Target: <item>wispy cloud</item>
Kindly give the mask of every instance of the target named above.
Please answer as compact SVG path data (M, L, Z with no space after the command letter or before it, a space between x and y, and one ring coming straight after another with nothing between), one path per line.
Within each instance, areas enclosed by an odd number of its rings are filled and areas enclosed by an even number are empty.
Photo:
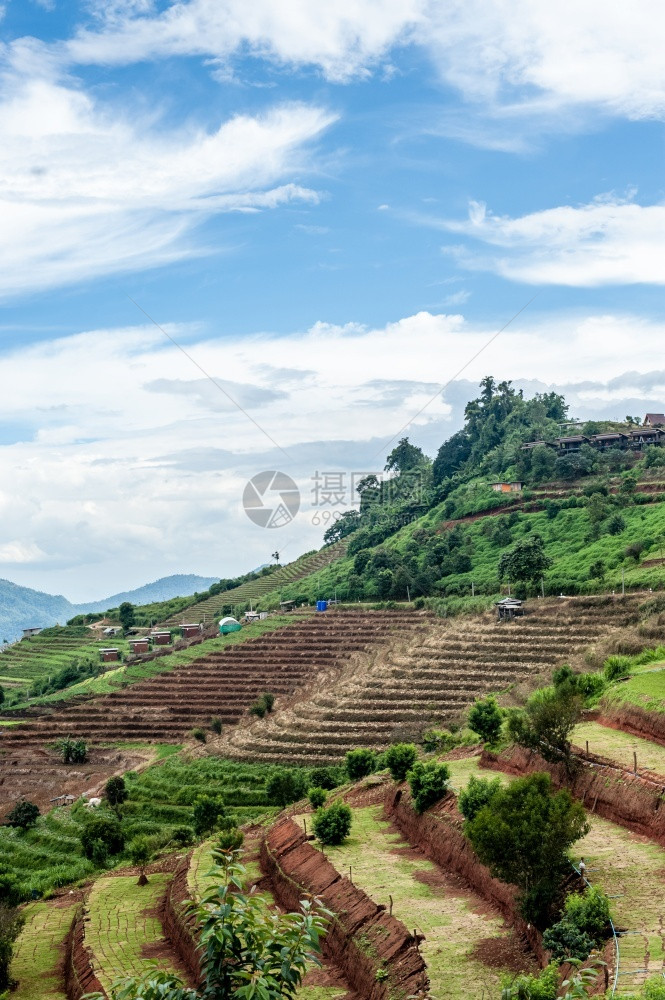
M665 284L665 204L641 205L631 200L604 195L589 204L578 206L559 206L514 218L493 214L483 203L471 202L467 221L428 219L429 223L456 234L463 234L496 249L492 252L474 251L464 245L444 249L453 253L462 265L471 269L489 270L511 280L535 284L552 284L579 287L630 284Z

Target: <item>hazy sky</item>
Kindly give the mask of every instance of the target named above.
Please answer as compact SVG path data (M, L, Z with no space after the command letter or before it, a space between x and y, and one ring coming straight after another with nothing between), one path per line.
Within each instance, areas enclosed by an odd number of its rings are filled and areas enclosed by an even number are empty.
M0 576L84 601L177 571L230 576L267 561L276 548L284 561L320 544L323 528L314 475L337 472L339 511L348 500L353 474L381 470L391 440L402 428L431 454L460 424L463 407L484 374L513 379L528 390L555 386L569 394L574 415L622 416L665 405L663 119L665 115L665 11L653 0L614 5L596 0L436 0L192 0L176 3L141 0L6 0L0 24ZM303 499L296 521L272 531L255 525L242 510L243 487L250 476L274 468L294 477ZM453 385L425 406L452 377Z

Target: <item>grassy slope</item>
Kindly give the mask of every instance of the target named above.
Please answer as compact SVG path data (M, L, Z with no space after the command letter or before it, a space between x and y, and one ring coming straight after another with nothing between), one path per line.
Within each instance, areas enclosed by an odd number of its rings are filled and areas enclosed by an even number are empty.
M665 712L665 666L658 667L652 664L640 670L636 670L628 680L611 688L601 701L600 705L601 709L603 702L611 703L630 702L648 711L657 712Z
M155 959L160 968L175 971L174 963L165 958L146 955L146 948L163 943L162 926L156 911L170 877L163 874L152 874L147 886L138 886L136 876L123 877L113 876L98 879L93 886L87 901L88 920L85 935L86 945L92 950L93 964L100 982L107 994L114 979L119 977L140 976L153 968Z
M411 928L417 928L427 936L421 948L430 975L432 996L449 1000L480 1000L484 996L498 996L500 973L471 957L474 945L488 938L505 937L506 931L502 919L484 913L474 900L456 890L434 887L429 883L436 866L424 858L413 856L399 834L392 831L390 825L381 819L381 806L353 809L353 830L346 843L338 848L326 847L326 854L338 870L346 875L351 865L353 882L363 889L375 902L388 904L390 894L393 898L393 914Z
M62 628L53 627L41 634L12 645L0 654L0 682L10 690L15 687L20 691L37 681L47 678L78 661L87 660L99 661L99 648L107 646L118 647L123 655L129 654L129 643L120 637L107 638L102 641L93 641L89 629L80 627Z
M11 974L19 983L18 988L11 995L13 1000L67 1000L59 968L65 939L74 915L75 904L63 904L64 900L56 905L39 902L28 905L23 912L26 921L25 926L17 942L11 966Z
M547 553L553 560L553 566L545 576L545 581L573 581L583 592L617 591L621 586L621 571L623 567L626 586L636 588L663 587L663 566L645 567L623 557L624 550L630 543L652 539L665 534L665 503L655 503L650 505L629 507L621 511L627 527L617 536L606 535L594 542L584 541L590 528L587 512L582 508L563 509L551 521L544 512L521 515L518 523L510 529L512 544L528 535L529 531L539 533L545 540ZM497 567L503 549L484 535L483 526L487 518L464 524L464 531L473 541L471 572L445 577L444 584L461 583L471 589L472 580L477 592L494 593L498 590ZM320 597L331 597L337 587L341 596L353 566L353 557L344 557L327 568L300 581L296 585L282 590L282 599L291 598L297 593L309 596L310 601ZM442 504L422 518L403 528L384 542L383 546L402 554L417 530L438 528L445 519ZM589 579L589 569L598 560L604 561L607 571L602 585ZM278 597L273 591L262 599L261 606L273 607ZM653 549L647 556L656 557L659 553Z
M629 768L633 768L633 751L637 754L638 768L646 768L660 774L665 774L665 748L647 740L618 730L610 729L593 722L583 722L576 727L573 736L573 741L577 746L584 747L587 740L591 752L607 757Z
M273 769L258 765L241 765L218 758L203 758L189 762L172 755L163 764L148 768L139 775L128 775L127 782L130 796L124 807L123 824L127 840L138 834L168 836L175 827L192 825L192 803L199 793L223 795L236 821L242 823L274 814L275 808L267 805L265 783ZM0 870L16 876L24 894L29 896L33 889L44 895L54 888L84 879L95 873L95 866L82 856L80 849L80 831L87 814L79 802L70 808L59 808L40 818L35 828L25 833L6 827L0 827Z

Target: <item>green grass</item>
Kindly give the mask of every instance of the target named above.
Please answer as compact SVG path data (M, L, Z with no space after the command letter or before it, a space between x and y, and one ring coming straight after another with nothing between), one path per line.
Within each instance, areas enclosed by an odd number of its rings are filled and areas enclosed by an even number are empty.
M125 777L130 796L122 807L122 822L127 843L138 834L154 835L166 846L175 827L192 826L194 800L202 793L223 796L234 819L239 824L272 816L278 809L268 804L264 784L276 768L270 766L234 763L217 757L206 757L190 760L172 754L138 774L130 771ZM29 899L33 892L45 896L55 888L77 882L95 874L98 869L81 854L80 833L89 814L79 800L71 807L60 807L39 818L33 829L23 833L9 827L0 826L0 870L17 878L23 898ZM126 858L119 856L118 863L126 863Z
M16 991L11 994L12 1000L67 1000L63 982L58 968L62 958L65 939L73 919L75 904L65 905L61 902L57 905L39 902L30 904L24 909L25 925L17 941L11 967L11 975L19 982Z
M636 672L627 681L617 684L603 697L600 708L605 703L609 704L630 703L648 711L661 713L665 711L665 666L658 668L653 665L643 667L642 672Z
M342 847L325 847L326 855L341 874L348 875L350 865L353 882L364 890L375 902L388 904L391 894L393 899L393 914L410 929L417 928L427 936L421 947L431 981L430 995L437 1000L477 1000L489 996L498 996L500 991L500 970L488 967L472 956L474 946L487 938L505 938L508 932L500 917L487 915L487 908L475 897L446 885L440 888L431 882L437 866L411 852L399 834L392 832L389 824L381 819L381 806L353 809L353 823L350 837Z
M645 768L661 774L665 774L665 748L647 740L627 733L602 726L594 722L586 722L580 724L575 728L572 739L577 746L584 748L587 740L590 752L607 757L631 769L633 768L633 751L637 754L638 768Z
M597 541L588 541L589 519L586 510L581 507L560 510L556 518L549 520L545 512L519 513L517 523L510 527L511 544L526 537L531 531L543 537L547 553L554 563L545 575L545 583L551 593L565 592L596 593L621 589L622 568L627 588L663 588L663 566L645 567L631 559L624 559L624 549L632 542L652 542L665 533L665 502L625 507L620 512L626 523L625 529L615 537L605 533ZM493 595L498 589L497 566L505 544L495 543L487 532L487 525L497 525L498 519L494 516L461 525L472 563L471 571L444 577L431 593L435 595L452 584L470 593L472 580L477 594ZM282 600L304 595L311 601L319 597L328 597L336 590L340 599L345 600L351 596L348 580L354 569L354 557L344 557L325 568L280 590ZM418 531L437 531L446 519L445 504L441 504L391 536L381 546L403 558ZM590 566L599 560L604 563L606 572L602 582L590 578ZM274 590L261 597L261 607L275 607L280 595ZM420 565L427 552L427 544L417 543L417 558ZM643 553L643 558L658 558L661 552L656 545ZM365 591L365 598L377 598Z
M157 960L158 967L170 971L177 971L170 959L156 958L146 953L149 948L164 942L162 927L156 911L164 895L170 876L162 874L152 874L146 886L138 886L136 876L125 877L113 876L98 879L92 887L87 903L88 919L85 932L85 943L91 949L93 967L104 990L108 993L115 978L140 976L149 971Z

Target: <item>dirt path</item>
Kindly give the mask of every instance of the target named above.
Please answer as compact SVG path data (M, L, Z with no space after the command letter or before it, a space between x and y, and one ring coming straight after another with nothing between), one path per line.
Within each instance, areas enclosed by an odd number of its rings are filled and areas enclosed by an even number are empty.
M500 995L500 974L528 966L529 960L515 945L505 924L481 899L467 889L457 877L443 871L406 843L394 827L381 818L382 806L375 805L354 808L352 833L344 846L337 848L326 848L326 855L341 873L348 875L376 902L388 905L393 898L393 914L408 927L426 935L421 947L427 965L431 983L430 994L436 1000L480 1000L484 997Z

